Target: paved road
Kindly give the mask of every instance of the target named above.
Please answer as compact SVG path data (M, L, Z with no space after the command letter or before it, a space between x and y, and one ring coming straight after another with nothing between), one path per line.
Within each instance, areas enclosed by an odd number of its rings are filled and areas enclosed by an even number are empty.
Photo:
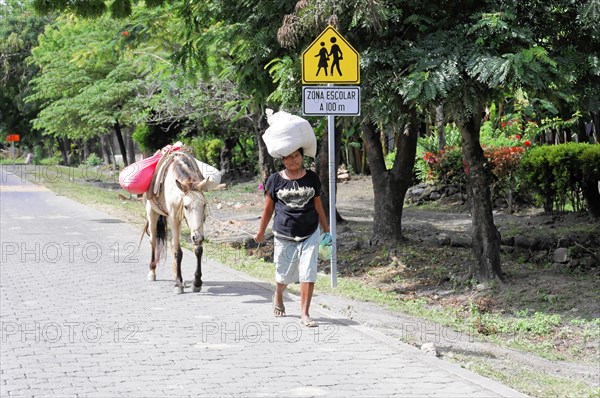
M80 396L85 397L222 396L369 396L510 397L523 395L502 385L440 360L341 316L315 306L311 315L321 323L317 330L299 326L299 304L297 298L289 297L286 303L288 318L272 318L270 310L272 287L211 260L205 262L203 292L179 295L173 294L170 264L159 266L157 282L145 281L150 250L146 239L137 250L140 230L110 216L28 183L4 170L0 175L1 238L0 287L1 346L0 351L0 396ZM193 279L194 255L184 250L183 278Z

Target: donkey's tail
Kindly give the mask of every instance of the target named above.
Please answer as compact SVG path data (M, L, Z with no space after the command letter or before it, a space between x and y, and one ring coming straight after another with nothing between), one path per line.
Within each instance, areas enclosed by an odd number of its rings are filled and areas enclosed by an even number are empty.
M155 263L158 263L162 254L166 254L167 222L165 216L160 215L157 220L156 239L156 246L154 255ZM138 249L145 235L150 235L149 227L150 225L147 220L143 229L138 246Z
M162 254L166 254L166 250L167 248L166 244L167 232L167 221L165 216L160 215L157 221L156 244L155 254L156 258L156 263L158 263L160 259Z

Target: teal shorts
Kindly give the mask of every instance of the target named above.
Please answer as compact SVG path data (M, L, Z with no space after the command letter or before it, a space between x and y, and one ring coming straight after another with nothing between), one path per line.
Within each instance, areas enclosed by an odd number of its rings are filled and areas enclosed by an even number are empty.
M300 282L316 282L317 274L317 265L320 231L318 227L317 230L305 240L300 242L274 237L274 248L275 276L276 282L283 284L288 284Z

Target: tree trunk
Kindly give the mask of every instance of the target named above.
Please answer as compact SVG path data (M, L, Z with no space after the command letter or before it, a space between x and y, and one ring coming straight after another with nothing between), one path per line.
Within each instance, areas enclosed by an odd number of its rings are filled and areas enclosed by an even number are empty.
M102 153L104 164L109 165L113 163L112 160L110 148L109 144L110 145L108 136L104 134L100 136L100 142Z
M385 161L381 145L381 134L372 123L363 123L362 127L367 158L370 167L374 193L374 212L373 233L374 239L385 241L389 240L400 241L402 237L401 221L405 195L412 182L412 171L414 167L419 125L416 112L411 110L411 120L408 133L404 132L399 136L396 146L396 157L392 170L386 170Z
M232 171L232 166L233 150L238 140L234 137L224 138L224 144L221 150L220 155L220 167L222 174L223 181L233 178Z
M328 135L326 132L323 136L316 161L316 171L320 179L322 184L321 199L325 213L329 221L329 162L328 150L329 151ZM336 188L337 186L337 172L339 165L340 156L339 155L341 148L341 141L342 131L337 125L335 128L335 164ZM336 209L336 222L343 222L344 220Z
M436 106L435 110L436 114L436 122L438 137L438 150L442 150L446 147L445 126L445 121L443 105L441 104Z
M135 150L134 141L132 136L133 132L129 132L125 134L126 149L128 157L128 164L132 164L136 162L135 155Z
M481 104L477 104L474 110L470 121L458 123L462 139L462 152L467 174L467 188L470 205L472 221L472 245L478 265L477 269L471 269L471 274L479 281L486 281L495 278L503 279L500 261L500 235L494 223L492 202L490 189L492 178L491 172L487 164L479 139L481 123Z
M128 162L126 149L123 137L121 130L121 127L118 120L116 120L114 127L115 134L117 138L124 165L126 167L128 166Z
M600 186L599 182L589 178L585 178L583 182L582 187L583 193L587 206L588 212L592 217L597 219L600 218Z
M85 162L90 154L89 144L88 140L82 140L82 144L83 154L82 163Z
M262 139L262 135L268 127L267 119L262 115L259 120L258 128L255 132L258 150L258 162L261 180L266 183L267 178L276 171L273 159L269 154L266 145ZM260 113L264 115L264 112Z
M69 165L70 163L69 152L68 154L69 146L69 141L67 138L61 139L62 138L57 138L59 145L60 150L64 165Z
M600 144L600 112L595 112L594 111L592 121L593 119L593 134L594 140L596 144Z

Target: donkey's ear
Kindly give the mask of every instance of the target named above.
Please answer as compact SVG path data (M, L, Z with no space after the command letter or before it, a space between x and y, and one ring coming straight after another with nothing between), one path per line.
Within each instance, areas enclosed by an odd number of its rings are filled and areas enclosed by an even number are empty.
M189 189L189 185L185 184L183 184L178 180L175 181L178 188L186 194Z
M206 186L208 181L206 180L204 180L195 184L194 185L194 190L199 191L206 191Z

